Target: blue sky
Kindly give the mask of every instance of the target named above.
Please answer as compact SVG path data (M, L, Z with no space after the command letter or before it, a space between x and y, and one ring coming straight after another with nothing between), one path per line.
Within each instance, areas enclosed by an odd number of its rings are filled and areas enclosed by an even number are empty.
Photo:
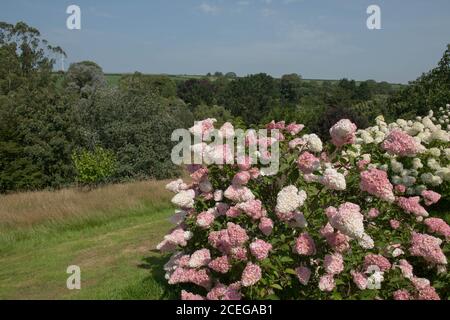
M10 22L22 20L38 29L51 43L62 46L68 54L68 62L92 60L100 64L106 72L131 72L183 74L203 74L216 71L233 71L241 75L262 72L277 76L287 73L300 73L304 78L334 79L346 77L359 80L370 79L403 82L415 79L423 72L435 67L450 39L450 1L446 0L206 0L132 0L128 1L86 0L0 0L0 20ZM82 13L82 30L68 30L66 26L66 7L71 4L79 5ZM381 7L382 30L368 30L366 26L366 7L375 3Z

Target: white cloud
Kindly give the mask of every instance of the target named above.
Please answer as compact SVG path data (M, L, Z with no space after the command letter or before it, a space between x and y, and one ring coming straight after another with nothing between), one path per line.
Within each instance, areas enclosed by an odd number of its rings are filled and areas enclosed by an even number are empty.
M217 6L209 4L205 2L203 2L199 7L200 11L201 11L206 14L210 14L214 15L218 13L220 10L221 9Z
M246 6L250 4L250 1L240 0L242 1L238 1L237 4L237 5L242 6Z
M268 8L263 8L261 11L261 13L263 17L267 17L275 15L276 11Z

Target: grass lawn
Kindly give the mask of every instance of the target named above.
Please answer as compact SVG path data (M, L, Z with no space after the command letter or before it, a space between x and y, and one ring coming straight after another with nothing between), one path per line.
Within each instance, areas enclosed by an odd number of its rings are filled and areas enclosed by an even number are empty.
M159 299L172 297L164 279L163 264L169 259L153 250L171 226L167 219L173 212L168 202L156 203L142 201L133 208L112 212L108 215L92 214L63 223L51 221L41 221L31 227L4 228L0 234L0 299ZM81 290L69 290L66 286L67 275L66 270L69 265L78 265L81 269Z

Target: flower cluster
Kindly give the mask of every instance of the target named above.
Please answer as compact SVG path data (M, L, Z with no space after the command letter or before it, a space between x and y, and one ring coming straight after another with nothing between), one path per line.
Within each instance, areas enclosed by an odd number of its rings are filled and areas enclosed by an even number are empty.
M298 299L364 298L406 300L419 299L447 299L449 283L447 270L450 234L450 227L442 208L450 199L450 105L411 121L401 119L389 124L380 116L373 127L359 129L348 119L341 120L330 129L330 143L323 142L316 134L302 134L303 124L271 121L265 128L278 130L272 137L259 137L251 130L244 138L246 146L265 146L253 154L243 155L225 145L212 147L206 143L214 131L215 119L207 119L196 123L189 131L203 142L192 146L192 151L225 161L221 163L188 166L189 181L177 180L168 184L167 189L175 194L171 202L179 208L169 220L176 225L157 246L160 251L173 253L164 267L168 284L176 285L183 300L223 300L279 298ZM251 161L255 155L259 160L272 155L274 142L279 143L280 172L269 172L264 165ZM219 136L232 140L236 132L230 122L219 128Z

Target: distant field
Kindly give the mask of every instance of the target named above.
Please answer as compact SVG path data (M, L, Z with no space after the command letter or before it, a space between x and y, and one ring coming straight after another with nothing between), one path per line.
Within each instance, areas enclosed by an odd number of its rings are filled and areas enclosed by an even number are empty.
M168 258L153 250L171 226L167 219L173 212L170 202L171 194L164 189L165 181L155 182L150 181L108 186L100 189L88 192L72 189L53 192L37 192L0 196L0 299L150 299L173 298L168 291L162 268ZM81 269L81 290L67 290L66 285L66 270L69 265L78 265Z

